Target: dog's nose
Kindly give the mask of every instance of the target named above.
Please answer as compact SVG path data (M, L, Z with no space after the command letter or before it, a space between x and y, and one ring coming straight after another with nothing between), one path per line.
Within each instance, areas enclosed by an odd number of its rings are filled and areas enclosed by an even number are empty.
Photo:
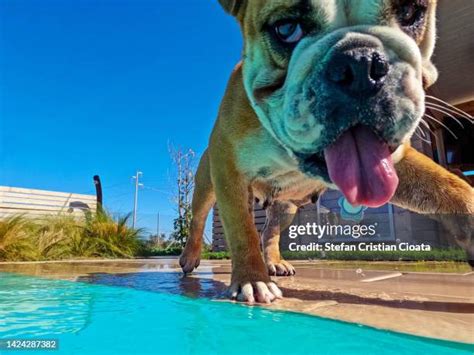
M367 48L359 48L341 52L336 52L328 63L327 78L341 89L347 92L351 95L358 96L374 95L382 86L385 78L389 71L389 63L381 53L373 49Z

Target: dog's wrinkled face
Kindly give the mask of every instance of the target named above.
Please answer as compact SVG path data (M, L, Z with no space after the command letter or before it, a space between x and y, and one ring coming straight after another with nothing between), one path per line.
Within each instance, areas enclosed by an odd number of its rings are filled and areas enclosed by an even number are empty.
M307 174L336 184L352 203L376 206L383 204L392 196L398 183L391 156L395 149L411 137L424 111L424 88L436 81L437 73L430 61L435 40L435 0L219 0L225 9L239 19L245 42L243 68L244 86L251 103L262 124L283 145L300 160L300 169Z

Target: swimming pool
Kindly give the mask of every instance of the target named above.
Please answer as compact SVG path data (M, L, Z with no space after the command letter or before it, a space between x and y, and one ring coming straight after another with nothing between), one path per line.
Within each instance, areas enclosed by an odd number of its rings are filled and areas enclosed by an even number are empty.
M248 354L381 354L413 354L418 353L441 354L473 354L474 346L404 335L363 326L294 313L274 311L261 307L251 307L201 298L192 298L170 292L175 285L157 272L153 277L98 275L77 282L39 278L0 272L0 339L30 339L35 338L58 339L59 350L46 352L35 351L24 352L30 354L210 354L231 353ZM199 295L206 294L205 282L198 291ZM20 354L21 352L0 350L1 354Z

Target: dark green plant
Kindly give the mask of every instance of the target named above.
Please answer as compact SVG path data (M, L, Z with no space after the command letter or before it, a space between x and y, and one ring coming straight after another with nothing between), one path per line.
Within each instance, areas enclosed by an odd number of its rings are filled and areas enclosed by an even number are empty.
M174 218L173 224L174 230L171 234L171 238L176 241L179 246L184 247L188 238L190 234L191 217L191 207L189 203L181 206L182 214L175 219Z
M143 229L134 229L128 226L130 214L118 218L114 218L106 212L100 212L100 211L87 217L81 242L84 243L81 247L88 251L92 256L116 258L121 257L129 258L134 256L140 247L140 239Z
M289 260L302 260L310 258L312 259L335 260L350 260L373 261L459 261L461 262L466 260L466 254L462 249L456 248L446 248L444 249L433 249L430 251L357 251L321 252L299 252L283 251L282 256Z
M182 252L182 248L179 246L164 248L158 247L160 248L150 248L145 245L143 245L142 250L141 248L138 252L138 256L144 257L159 256L179 256Z

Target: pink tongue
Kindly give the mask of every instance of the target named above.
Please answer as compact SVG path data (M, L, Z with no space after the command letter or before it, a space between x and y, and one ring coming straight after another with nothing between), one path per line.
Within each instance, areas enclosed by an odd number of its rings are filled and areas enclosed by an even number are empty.
M384 143L367 127L359 126L346 132L330 147L326 148L324 152L330 178L338 187L352 206L362 205L370 207L378 207L388 202L393 196L398 185L398 177L395 171L388 146Z

